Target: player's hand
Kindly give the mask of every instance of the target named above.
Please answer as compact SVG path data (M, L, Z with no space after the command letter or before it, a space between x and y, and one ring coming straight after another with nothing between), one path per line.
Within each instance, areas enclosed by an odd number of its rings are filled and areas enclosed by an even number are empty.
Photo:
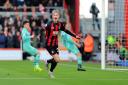
M76 35L76 38L78 39L82 38L80 36Z

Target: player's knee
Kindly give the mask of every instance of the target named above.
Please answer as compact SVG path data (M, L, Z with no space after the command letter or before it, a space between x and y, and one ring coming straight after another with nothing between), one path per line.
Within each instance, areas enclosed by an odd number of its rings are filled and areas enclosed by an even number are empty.
M58 54L54 54L56 55L53 55L54 60L59 63L60 61L59 55Z
M60 62L60 58L55 58L55 60L54 58L55 62L59 63Z
M38 52L33 56L40 56L40 52Z
M58 59L54 60L58 63L60 62L60 59Z

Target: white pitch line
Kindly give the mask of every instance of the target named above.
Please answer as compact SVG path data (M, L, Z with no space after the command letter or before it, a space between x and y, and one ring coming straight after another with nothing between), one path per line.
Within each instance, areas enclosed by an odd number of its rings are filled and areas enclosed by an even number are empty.
M110 78L106 79L108 78L104 79L101 78L97 79L99 78L95 79L91 78L93 79L84 79L70 78L54 78L54 80L87 80L91 81L89 80L102 81L106 81L104 80L109 81L115 81L119 80L120 81L124 81L128 80L128 79L115 79L117 78L113 79L115 78L111 79ZM51 78L31 78L27 77L29 78L0 78L0 80L49 80Z
M113 72L111 71L116 72L127 73L128 75L128 71L124 70L125 71L121 70L102 70L99 68L86 66L87 67L82 66L85 68L96 70L103 71L109 71ZM63 64L59 64L62 65L70 67L76 67L76 65Z
M85 66L87 67L84 66L82 67L87 68L97 70L102 70L100 68L92 67ZM63 65L71 67L77 67L77 65L73 65L65 64L61 64L59 65Z
M0 78L0 80L38 80L45 79L47 78Z
M51 78L42 78L44 77L40 78L35 78L25 77L27 78L23 77L25 78L0 78L0 80L46 80ZM71 78L53 78L56 79L73 79Z

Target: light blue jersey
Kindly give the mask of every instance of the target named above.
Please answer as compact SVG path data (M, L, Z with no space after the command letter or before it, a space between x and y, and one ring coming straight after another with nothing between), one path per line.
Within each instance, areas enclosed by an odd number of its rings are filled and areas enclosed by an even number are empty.
M67 49L68 50L75 54L79 53L79 51L76 45L75 46L75 42L73 41L71 36L63 31L61 31L60 34L60 38L62 43Z
M22 37L23 45L31 45L30 40L31 37L30 34L26 28L23 28L22 31Z
M24 51L32 55L33 55L37 54L38 50L35 48L31 46L31 38L30 34L26 28L23 28L22 31L22 39L23 47L23 51Z

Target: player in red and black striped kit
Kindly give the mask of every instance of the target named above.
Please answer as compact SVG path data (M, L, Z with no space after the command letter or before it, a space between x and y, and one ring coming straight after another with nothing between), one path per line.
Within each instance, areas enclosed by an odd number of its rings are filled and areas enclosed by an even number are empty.
M76 38L79 38L79 36L77 36L71 32L69 30L65 29L65 24L61 22L58 21L60 16L59 11L57 10L53 10L52 13L52 21L49 23L47 25L45 29L46 33L46 48L47 50L53 58L49 60L46 61L46 65L48 69L48 64L51 63L51 67L49 73L50 77L53 78L54 78L53 73L53 71L57 65L58 62L60 62L59 54L58 47L58 37L59 31L63 31L72 36Z

